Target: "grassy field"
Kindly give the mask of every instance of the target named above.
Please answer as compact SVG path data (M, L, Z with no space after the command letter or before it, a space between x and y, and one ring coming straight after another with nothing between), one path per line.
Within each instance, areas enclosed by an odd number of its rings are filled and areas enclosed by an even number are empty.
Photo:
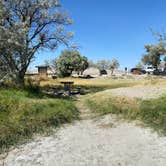
M152 128L158 132L163 134L166 135L166 95L156 99L144 100L133 98L121 97L117 97L110 95L112 94L108 95L101 94L102 92L101 93L97 93L92 95L87 98L86 103L86 104L92 111L97 116L101 116L107 114L115 114L119 116L121 118L128 120L139 120L143 122L144 122L145 126L151 127Z
M106 78L102 79L98 78L99 79L89 79L71 78L60 78L53 80L54 79L50 79L42 80L40 82L40 86L43 87L57 87L62 89L63 87L63 85L59 82L64 81L73 81L74 83L72 87L72 89L74 89L78 87L81 87L85 94L88 93L92 93L105 90L108 89L112 89L122 87L127 87L134 86L138 85L151 84L151 81L149 80L141 81L143 80L135 80L117 79Z
M68 78L46 79L41 79L40 81L40 85L43 86L48 86L46 85L54 86L61 85L60 81L73 81L75 86L95 86L102 87L104 86L110 88L115 88L121 86L130 86L130 84L133 85L154 85L156 84L161 85L166 84L166 80L159 77L153 76L147 76L141 79L138 79L134 77L132 78L127 79L125 78L113 78L107 77L91 79L86 79L74 78L70 77Z
M132 86L134 84L139 84L139 81L128 80L122 79L86 79L74 78L70 77L68 78L59 78L54 80L52 79L41 80L40 85L43 86L51 85L54 86L61 85L60 81L73 81L75 86L91 86L102 87L115 88L120 85L125 86L125 84L127 84L126 86L128 86L131 82Z
M134 79L113 79L109 78L89 79L67 78L63 79L57 79L53 80L51 79L33 80L38 83L36 85L40 83L40 87L38 86L31 86L23 90L15 89L0 89L0 152L6 150L12 146L25 141L33 136L34 133L41 133L49 131L52 127L56 127L63 123L71 122L74 120L79 118L78 112L73 99L52 98L42 93L39 89L46 89L52 87L56 87L62 89L61 81L74 81L74 86L71 88L73 89L79 86L83 90L83 94L90 93L92 94L88 96L87 104L94 112L100 115L111 113L122 115L121 116L126 119L138 119L142 120L146 124L161 132L166 134L166 104L166 97L161 98L147 101L143 101L134 99L122 98L115 98L109 95L100 95L100 93L95 93L107 89L112 89L122 87L140 86L147 85L161 85L166 84L166 81L162 79L156 79L148 77L145 79L138 80Z
M55 99L47 97L37 90L38 91L30 90L18 90L10 89L6 90L4 89L0 89L0 152L6 150L12 146L22 142L32 137L34 133L41 133L50 131L51 127L57 127L63 123L71 122L76 119L78 119L78 112L71 99Z

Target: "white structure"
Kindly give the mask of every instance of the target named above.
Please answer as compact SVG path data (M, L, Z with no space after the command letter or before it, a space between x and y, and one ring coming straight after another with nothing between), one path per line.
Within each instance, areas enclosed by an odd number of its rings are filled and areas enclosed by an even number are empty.
M84 77L85 76L89 75L93 77L97 77L100 76L100 72L99 69L91 67L87 69L83 72Z

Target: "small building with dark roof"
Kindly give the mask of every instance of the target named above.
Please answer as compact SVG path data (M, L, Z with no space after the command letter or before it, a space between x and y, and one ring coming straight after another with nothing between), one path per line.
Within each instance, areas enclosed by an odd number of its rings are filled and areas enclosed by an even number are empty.
M36 66L38 69L38 75L41 77L48 77L48 70L49 66L46 66L42 65L40 66Z

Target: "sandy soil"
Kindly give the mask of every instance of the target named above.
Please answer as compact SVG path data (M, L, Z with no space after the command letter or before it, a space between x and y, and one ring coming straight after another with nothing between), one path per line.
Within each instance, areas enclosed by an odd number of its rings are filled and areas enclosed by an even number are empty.
M159 97L164 94L166 94L166 86L141 86L143 87L136 86L136 87L120 88L115 89L111 90L106 90L106 93L111 93L115 95L121 96L134 97L145 99L155 98Z
M120 121L115 117L111 115L107 115L99 119L88 119L83 116L85 120L78 121L73 124L67 125L61 128L52 135L47 137L43 137L37 138L33 141L17 148L9 152L8 156L2 161L0 165L7 166L166 166L166 137L161 137L147 128L142 128L134 123L129 123ZM115 95L126 95L132 97L146 97L147 98L162 94L166 89L166 87L144 87L136 87L132 88L122 88L111 90ZM80 111L84 114L84 109ZM88 111L86 110L87 118ZM108 94L111 91L107 91Z
M76 123L72 125L68 125L62 128L51 136L43 138L39 138L32 142L22 146L10 152L8 156L4 162L4 166L165 166L166 160L166 138L162 137L158 137L157 134L153 133L148 129L144 129L139 127L134 124L130 123L118 122L109 115L101 119L96 121L92 120L84 120Z

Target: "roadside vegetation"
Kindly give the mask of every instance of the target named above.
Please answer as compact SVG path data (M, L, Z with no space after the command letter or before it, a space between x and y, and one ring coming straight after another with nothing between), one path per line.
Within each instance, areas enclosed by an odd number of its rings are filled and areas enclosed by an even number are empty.
M78 112L71 99L61 99L51 98L41 93L38 88L27 88L23 90L10 89L6 90L4 89L0 89L0 153L17 144L23 142L32 137L34 133L43 133L50 132L53 127L57 127L61 124L71 122L76 119L78 119Z
M102 92L100 92L95 94L88 97L86 101L86 105L91 109L94 114L95 112L95 116L101 116L107 114L115 114L119 116L121 118L128 120L138 120L142 121L144 125L152 128L156 131L162 134L166 135L166 103L166 95L156 99L142 100L137 98L119 97L110 95L112 94L106 95L102 94Z

